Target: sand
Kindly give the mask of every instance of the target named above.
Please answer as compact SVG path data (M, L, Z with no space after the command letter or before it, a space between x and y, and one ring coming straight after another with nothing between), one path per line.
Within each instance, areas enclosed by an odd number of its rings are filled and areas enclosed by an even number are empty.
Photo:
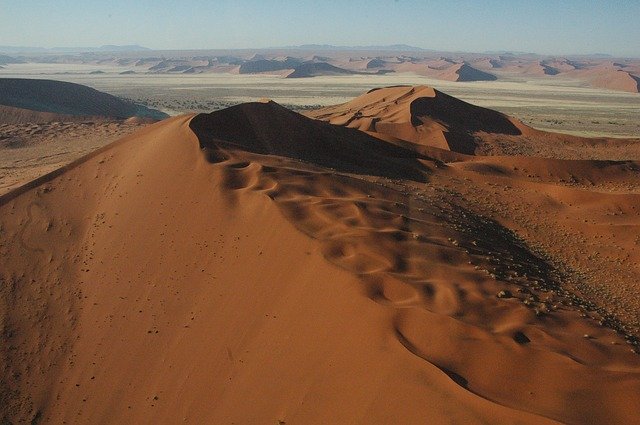
M427 86L399 86L389 88L375 89L346 103L306 112L307 116L334 124L358 129L392 143L409 142L408 148L418 150L422 147L433 147L464 154L501 155L520 155L563 159L640 160L640 139L586 138L537 130L516 119L499 112L467 103Z
M46 79L0 78L0 195L61 167L100 147L159 119L168 117L164 113L79 84Z
M536 137L515 120L492 111L482 112L488 123L455 121L455 116L479 112L442 95L437 105L456 105L456 112L429 108L411 128L411 101L376 105L370 96L382 93L399 100L410 90L429 105L440 95L431 88L396 88L371 93L355 100L391 123L393 116L405 132L383 134L360 125L350 128L300 116L272 102L246 104L205 115L181 115L149 126L36 181L0 197L0 317L5 343L2 347L2 419L48 423L502 423L636 423L640 385L638 267L638 162L553 159L536 157L465 155L453 146L436 146L417 136L421 124L445 136L449 132Z
M0 196L9 191L70 163L97 149L148 125L144 120L133 119L116 121L101 117L86 122L87 117L64 116L21 110L19 114L11 115L23 121L35 118L36 122L25 122L18 124L0 124ZM38 122L39 120L48 121L52 116L56 119L62 119L65 121Z

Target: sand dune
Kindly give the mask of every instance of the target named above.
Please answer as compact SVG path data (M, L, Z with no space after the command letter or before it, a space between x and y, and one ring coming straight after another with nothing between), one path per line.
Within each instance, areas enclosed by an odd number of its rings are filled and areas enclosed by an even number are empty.
M640 159L640 139L619 139L597 138L591 139L536 130L513 118L492 110L475 106L452 97L426 86L400 86L373 90L347 103L306 112L307 116L334 124L359 129L384 140L396 143L402 141L412 143L404 146L424 153L423 147L433 147L470 155L522 155L569 159ZM431 155L442 155L431 151Z
M293 72L287 75L287 78L305 78L323 75L352 75L358 73L353 71L352 71L335 66L325 62L315 62L311 63L305 63L297 66Z
M493 81L498 80L496 76L487 72L482 71L473 67L466 63L457 64L449 68L443 73L438 76L442 79L452 81L468 82L479 81Z
M614 90L625 91L637 93L640 92L640 77L632 75L631 73L618 69L613 69L611 70L591 72L588 78L593 86Z
M278 60L256 59L242 64L239 69L239 73L242 74L260 73L286 70L292 70L301 63L297 60Z
M393 139L406 141L421 145L431 146L460 153L473 154L476 149L476 142L473 135L481 130L494 134L520 135L521 131L513 119L494 111L471 105L426 86L414 87L405 86L373 90L345 104L325 108L307 113L308 116L335 124L359 129L387 140Z
M427 87L377 89L350 103L317 113L334 124L305 118L272 102L246 104L205 115L176 117L153 125L0 198L0 321L7 344L0 346L3 420L52 423L526 423L637 423L637 401L640 397L639 314L640 251L635 237L640 227L638 161L612 162L469 155L446 137L450 133L519 137L536 135L510 117L461 102Z
M99 116L124 119L134 116L138 116L162 119L168 117L164 113L125 101L116 97L82 85L60 81L10 78L0 78L0 105L56 114L87 116Z
M374 69L383 68L388 65L386 60L376 58L368 61L366 67L368 69Z

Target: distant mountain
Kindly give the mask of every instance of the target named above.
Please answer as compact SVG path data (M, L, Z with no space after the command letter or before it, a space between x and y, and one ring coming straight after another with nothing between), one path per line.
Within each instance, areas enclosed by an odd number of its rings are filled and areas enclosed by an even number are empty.
M305 45L293 46L287 46L283 48L286 49L313 50L323 50L327 51L336 50L342 51L355 50L378 51L419 51L423 52L428 51L434 51L432 50L408 45L404 44L384 45L353 46L339 46L324 44L323 45L317 44L303 44Z

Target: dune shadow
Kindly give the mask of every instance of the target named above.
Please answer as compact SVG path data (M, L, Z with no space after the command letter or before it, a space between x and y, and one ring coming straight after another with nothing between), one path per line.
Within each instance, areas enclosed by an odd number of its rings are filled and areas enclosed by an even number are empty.
M636 89L637 92L640 92L640 77L635 76L631 74L628 75L635 81L637 86Z
M458 132L473 133L479 131L510 135L522 135L521 131L512 123L506 115L486 108L475 106L438 91L434 97L422 97L411 102L410 109L412 125L417 126L422 124L425 117L445 124L450 129L454 129Z

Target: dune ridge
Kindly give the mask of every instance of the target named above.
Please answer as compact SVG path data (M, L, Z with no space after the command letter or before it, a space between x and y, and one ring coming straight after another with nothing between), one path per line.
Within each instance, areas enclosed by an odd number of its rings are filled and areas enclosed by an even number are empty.
M476 122L460 115L461 103L427 87L374 90L363 98L385 100L356 114L333 117L335 123L311 120L271 102L246 104L209 114L178 117L154 124L18 191L0 197L1 325L11 349L2 346L2 418L8 420L55 422L318 423L634 423L640 386L638 267L620 270L620 264L638 264L640 253L632 236L640 224L638 163L469 155L450 145L444 133L521 135L527 130L515 120L492 111L472 109ZM444 138L442 148L421 133L421 126ZM416 96L429 99L411 112Z

